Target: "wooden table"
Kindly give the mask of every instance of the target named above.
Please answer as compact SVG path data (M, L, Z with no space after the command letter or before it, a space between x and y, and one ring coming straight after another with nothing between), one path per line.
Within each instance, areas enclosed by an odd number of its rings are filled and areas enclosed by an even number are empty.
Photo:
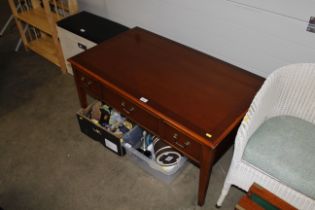
M258 76L165 38L140 28L136 27L113 38L69 60L74 69L74 74L80 102L82 107L87 107L86 93L105 102L121 112L129 118L160 137L169 144L186 156L200 168L198 200L199 206L204 204L206 193L213 164L233 142L235 133L255 94L264 80Z

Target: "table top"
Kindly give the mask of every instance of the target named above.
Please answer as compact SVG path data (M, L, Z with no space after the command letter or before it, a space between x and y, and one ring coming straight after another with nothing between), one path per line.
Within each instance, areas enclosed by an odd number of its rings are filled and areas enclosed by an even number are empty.
M182 130L194 139L212 148L216 147L232 129L240 123L248 108L254 96L262 84L264 79L256 75L180 44L143 29L136 27L113 38L85 52L74 57L69 60L74 66L78 66L99 80L108 83L127 94L131 98L143 105L143 107ZM143 97L149 100L145 103L139 99Z

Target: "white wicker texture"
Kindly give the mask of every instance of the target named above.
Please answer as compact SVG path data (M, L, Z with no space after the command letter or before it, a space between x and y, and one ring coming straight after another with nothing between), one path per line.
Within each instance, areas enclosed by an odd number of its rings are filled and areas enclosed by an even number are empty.
M303 64L294 64L283 67L273 72L266 80L261 88L256 95L246 115L243 120L236 136L233 158L220 196L217 203L220 207L232 184L248 192L249 187L255 182L267 189L292 205L300 209L315 210L315 201L299 192L296 191L281 183L281 180L277 180L258 168L241 159L248 140L258 127L266 120L274 116L287 115L298 117L315 124L315 63L305 63Z

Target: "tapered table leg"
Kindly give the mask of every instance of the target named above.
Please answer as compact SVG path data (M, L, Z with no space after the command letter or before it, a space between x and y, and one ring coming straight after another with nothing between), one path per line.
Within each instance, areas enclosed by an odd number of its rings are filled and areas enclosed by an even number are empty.
M80 104L82 108L86 108L87 106L87 97L85 92L84 89L77 86L78 91L77 91L78 93Z
M86 108L88 104L87 103L87 95L84 89L80 86L80 82L77 74L75 68L74 71L74 76L76 84L77 91L81 107L84 108Z
M203 146L202 149L202 156L200 165L199 184L198 200L198 204L199 206L203 206L204 204L210 178L212 168L214 161L214 150L212 150L209 148L205 146Z

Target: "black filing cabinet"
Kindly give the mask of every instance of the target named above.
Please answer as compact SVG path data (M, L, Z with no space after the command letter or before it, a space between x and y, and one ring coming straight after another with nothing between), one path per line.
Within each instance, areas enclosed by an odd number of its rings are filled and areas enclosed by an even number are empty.
M57 29L64 57L66 61L67 71L69 74L73 74L71 66L67 59L88 49L129 29L128 27L99 16L90 13L85 11L83 11L68 17L58 22L57 23Z

